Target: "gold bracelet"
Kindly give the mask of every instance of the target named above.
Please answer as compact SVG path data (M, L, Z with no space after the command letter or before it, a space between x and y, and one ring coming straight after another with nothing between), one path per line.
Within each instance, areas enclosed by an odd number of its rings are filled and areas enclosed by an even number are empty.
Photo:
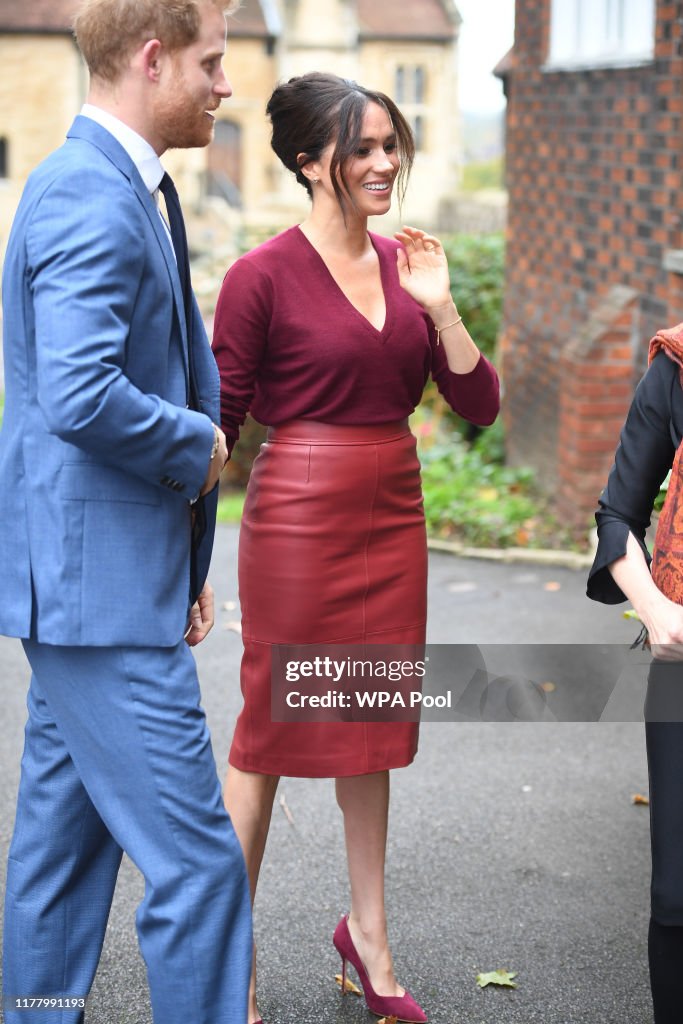
M441 328L435 328L437 337L437 347L440 343L440 335L442 331L447 329L458 324L463 321L463 317L461 314L457 319Z

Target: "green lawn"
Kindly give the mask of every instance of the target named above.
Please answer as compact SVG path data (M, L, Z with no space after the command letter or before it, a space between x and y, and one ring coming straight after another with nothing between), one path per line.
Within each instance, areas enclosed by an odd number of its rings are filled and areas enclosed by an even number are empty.
M218 506L217 521L223 523L239 523L241 519L245 496L245 491L228 491L221 495Z

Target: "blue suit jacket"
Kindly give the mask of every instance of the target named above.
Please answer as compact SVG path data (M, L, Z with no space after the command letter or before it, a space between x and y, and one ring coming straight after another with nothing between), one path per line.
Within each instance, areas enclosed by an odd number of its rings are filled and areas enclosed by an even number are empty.
M34 171L26 186L10 236L3 274L5 409L0 444L0 632L56 645L124 645L169 646L180 642L186 622L189 590L190 505L205 480L219 409L219 377L196 305L193 349L201 411L187 410L187 337L181 289L173 251L154 202L127 153L107 131L88 118L77 117L64 145ZM209 528L200 559L205 575L213 534L215 503L210 501Z

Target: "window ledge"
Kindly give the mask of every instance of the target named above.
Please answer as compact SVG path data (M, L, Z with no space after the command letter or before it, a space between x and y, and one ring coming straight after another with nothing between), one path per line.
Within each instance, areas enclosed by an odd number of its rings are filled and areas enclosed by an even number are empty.
M636 68L654 65L654 56L647 56L633 57L605 57L586 60L568 58L563 60L550 60L540 67L541 73L576 72L599 70Z
M665 270L678 274L683 275L683 250L679 249L668 249L664 253L662 265Z

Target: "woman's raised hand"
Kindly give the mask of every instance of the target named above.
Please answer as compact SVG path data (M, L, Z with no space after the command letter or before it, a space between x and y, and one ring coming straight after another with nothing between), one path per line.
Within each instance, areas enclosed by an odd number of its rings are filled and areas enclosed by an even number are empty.
M404 246L397 252L397 265L400 284L426 311L445 309L452 305L448 264L443 247L437 238L419 229L404 226L403 230L395 233L395 238Z

